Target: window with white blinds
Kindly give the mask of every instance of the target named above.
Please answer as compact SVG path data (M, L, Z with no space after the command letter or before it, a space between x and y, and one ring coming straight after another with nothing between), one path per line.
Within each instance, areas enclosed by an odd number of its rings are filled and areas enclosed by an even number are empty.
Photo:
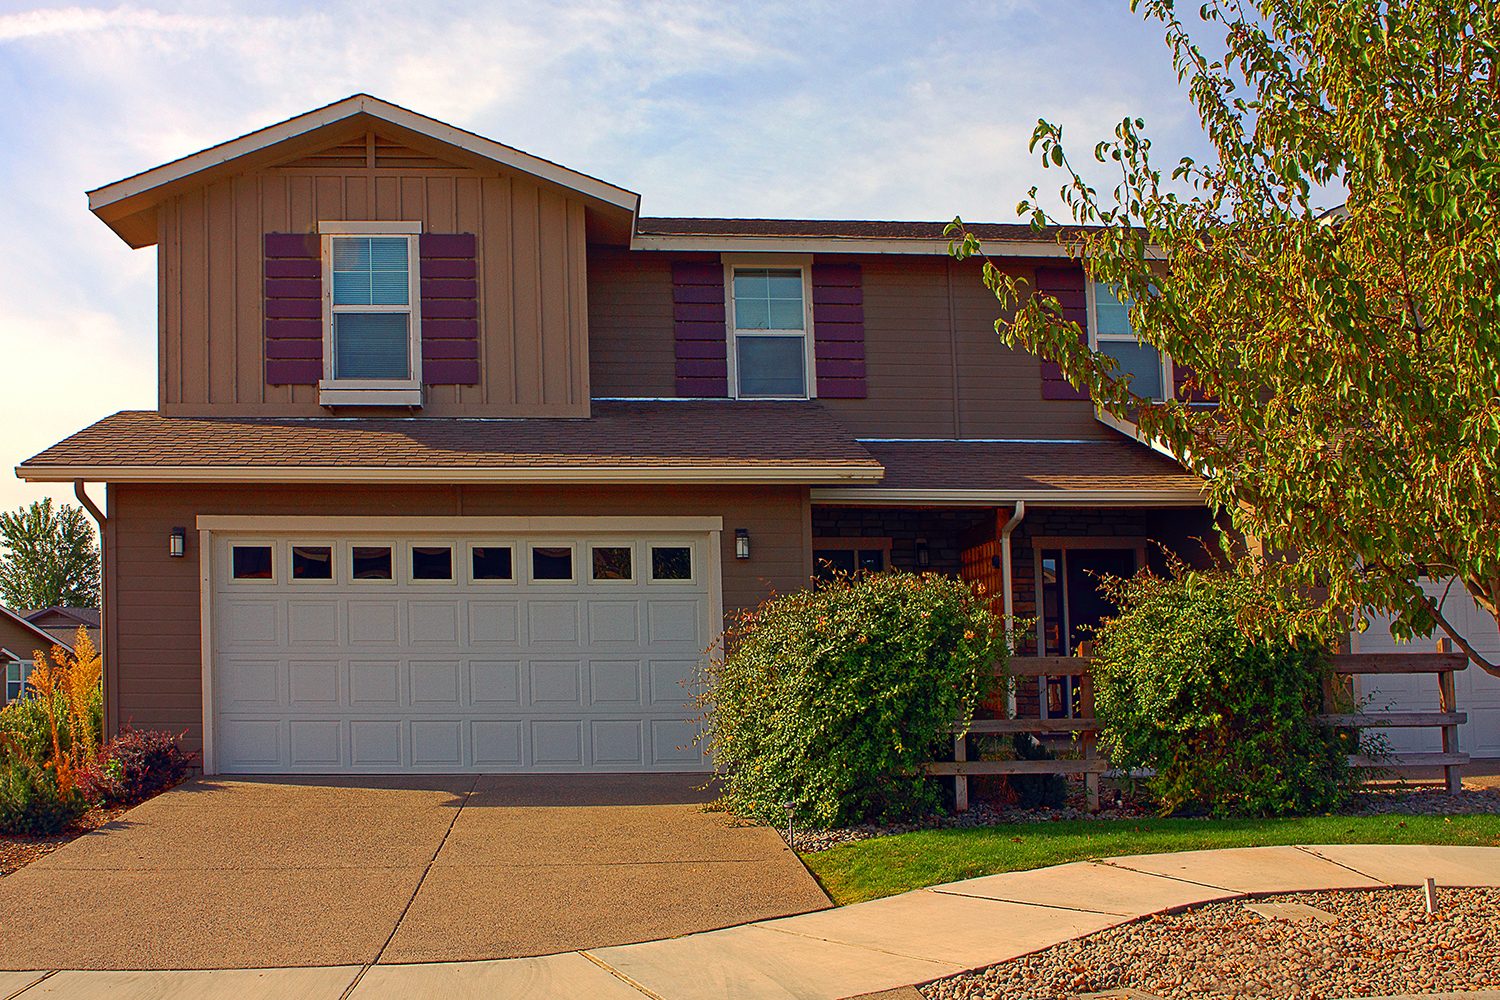
M1115 286L1091 281L1089 299L1093 312L1090 330L1093 349L1115 359L1120 373L1131 376L1131 389L1139 397L1161 401L1166 398L1167 374L1162 355L1154 346L1141 342L1130 323L1128 304L1120 299Z
M419 223L320 223L323 245L325 352L320 398L348 402L346 389L365 393L421 389Z

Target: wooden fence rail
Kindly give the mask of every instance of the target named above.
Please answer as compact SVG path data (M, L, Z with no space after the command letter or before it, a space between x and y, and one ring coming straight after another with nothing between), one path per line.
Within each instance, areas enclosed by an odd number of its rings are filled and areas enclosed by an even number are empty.
M1461 792L1460 768L1469 761L1469 755L1459 752L1457 727L1467 721L1467 715L1456 710L1454 672L1468 668L1465 655L1452 652L1448 640L1442 640L1434 653L1335 654L1331 658L1335 677L1324 686L1324 713L1315 720L1330 726L1354 728L1397 727L1433 727L1442 729L1442 753L1402 754L1386 760L1351 754L1348 761L1354 767L1443 766L1449 793ZM996 676L1045 678L1063 676L1080 677L1079 698L1080 717L1065 719L978 719L954 724L954 762L929 762L923 766L930 777L954 777L956 810L968 810L968 777L1020 774L1084 774L1087 809L1097 812L1099 775L1112 769L1109 760L1098 756L1098 724L1094 714L1094 687L1088 655L1072 657L1018 657L1011 659L1009 674L997 667ZM1355 675L1391 675L1436 673L1440 698L1437 712L1327 712L1349 698ZM1075 733L1082 752L1082 760L967 761L965 740L966 734ZM1334 686L1343 685L1343 698ZM1039 689L1045 690L1045 680L1039 680ZM1088 642L1080 650L1087 653Z

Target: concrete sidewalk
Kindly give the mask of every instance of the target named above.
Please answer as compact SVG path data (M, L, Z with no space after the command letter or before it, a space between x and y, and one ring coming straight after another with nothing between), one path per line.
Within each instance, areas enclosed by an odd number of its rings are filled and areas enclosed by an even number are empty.
M900 988L1006 960L1156 912L1249 894L1418 885L1431 876L1442 886L1500 887L1500 848L1425 846L1329 845L1237 849L1123 857L973 879L856 905L643 943L497 961L201 971L0 973L0 996L31 1000L134 1000L170 996L177 1000L258 1000L294 996L316 1000L408 1000L412 998L556 998L560 1000L727 1000L778 998L833 1000Z

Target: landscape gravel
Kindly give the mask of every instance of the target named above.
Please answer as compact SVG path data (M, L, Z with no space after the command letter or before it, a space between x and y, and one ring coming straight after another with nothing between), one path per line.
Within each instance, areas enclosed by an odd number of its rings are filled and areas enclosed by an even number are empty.
M1119 820L1157 815L1148 804L1123 800L1092 814L1084 808L1081 790L1075 790L1064 807L1027 809L998 807L986 801L972 802L967 812L945 815L932 815L913 821L883 825L867 824L828 830L794 828L794 848L801 853L815 853L841 844L922 830L979 827L1072 820L1089 821ZM1364 788L1341 813L1353 816L1393 815L1423 815L1446 816L1487 814L1500 816L1500 788L1468 788L1455 797L1440 789L1403 786Z
M1173 914L1148 917L981 970L924 985L918 989L926 1000L1052 1000L1111 990L1136 990L1162 998L1282 998L1305 1000L1496 989L1500 982L1500 889L1438 889L1435 914L1426 913L1423 892L1414 888L1349 892L1307 892L1260 898L1252 902L1301 902L1337 916L1335 921L1268 919L1246 909L1246 900L1214 903Z

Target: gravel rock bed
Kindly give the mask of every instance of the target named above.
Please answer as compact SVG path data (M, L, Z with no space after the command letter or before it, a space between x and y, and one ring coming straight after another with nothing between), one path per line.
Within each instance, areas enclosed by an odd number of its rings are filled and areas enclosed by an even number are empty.
M796 829L793 847L801 853L814 853L847 843L922 830L964 828L1074 820L1091 821L1130 819L1155 815L1154 808L1126 801L1092 814L1084 809L1081 793L1071 796L1066 807L1030 809L999 808L985 801L972 802L968 812L943 816L933 815L916 821L884 825L867 824L831 830ZM1342 814L1353 816L1395 815L1422 815L1445 816L1489 814L1500 815L1500 788L1467 789L1457 797L1439 789L1398 787L1370 787L1360 792Z
M918 988L926 1000L1052 1000L1093 992L1134 989L1169 1000L1180 998L1259 997L1300 1000L1493 989L1500 985L1500 889L1439 889L1437 913L1427 915L1421 889L1394 889L1353 892L1312 892L1210 904L1175 914L1149 917L975 972L939 981ZM1245 902L1301 902L1337 916L1333 923L1268 919L1246 909Z

